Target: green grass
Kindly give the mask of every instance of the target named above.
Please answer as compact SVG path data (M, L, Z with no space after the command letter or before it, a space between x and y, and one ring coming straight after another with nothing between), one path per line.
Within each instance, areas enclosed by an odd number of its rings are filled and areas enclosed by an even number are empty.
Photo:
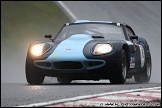
M16 52L14 53L21 51L25 49L26 52L26 50L30 43L31 43L38 40L49 40L44 38L45 33L46 34L52 34L54 38L55 36L60 29L64 23L66 23L70 21L55 3L51 1L1 1L1 45L2 55L11 55L11 52Z

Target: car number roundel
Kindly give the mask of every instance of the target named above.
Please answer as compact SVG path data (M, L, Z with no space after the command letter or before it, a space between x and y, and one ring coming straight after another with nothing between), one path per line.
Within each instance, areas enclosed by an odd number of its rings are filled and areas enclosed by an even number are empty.
M145 61L145 57L144 48L140 45L139 44L140 53L141 65L141 69L144 65Z

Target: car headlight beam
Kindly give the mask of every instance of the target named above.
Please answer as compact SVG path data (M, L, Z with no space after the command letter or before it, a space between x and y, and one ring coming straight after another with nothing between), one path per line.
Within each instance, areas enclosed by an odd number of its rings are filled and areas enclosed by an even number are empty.
M111 44L98 44L94 46L92 53L94 55L101 55L105 54L110 53L113 49Z
M33 45L31 49L31 53L35 56L41 56L43 53L43 48L46 43L41 43Z

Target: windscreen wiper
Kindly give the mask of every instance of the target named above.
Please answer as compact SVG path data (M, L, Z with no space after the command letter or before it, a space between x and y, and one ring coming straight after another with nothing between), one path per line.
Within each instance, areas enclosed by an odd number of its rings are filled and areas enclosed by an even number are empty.
M104 36L91 36L94 38L104 38Z

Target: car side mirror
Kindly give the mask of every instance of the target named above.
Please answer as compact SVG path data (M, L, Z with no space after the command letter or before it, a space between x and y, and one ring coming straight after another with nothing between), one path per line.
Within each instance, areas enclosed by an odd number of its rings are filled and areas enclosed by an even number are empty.
M49 34L44 36L46 37L44 38L49 38L49 39L53 37L51 36L53 35Z
M132 35L134 36L130 36L131 41L133 39L137 39L138 41L138 36L136 35Z

